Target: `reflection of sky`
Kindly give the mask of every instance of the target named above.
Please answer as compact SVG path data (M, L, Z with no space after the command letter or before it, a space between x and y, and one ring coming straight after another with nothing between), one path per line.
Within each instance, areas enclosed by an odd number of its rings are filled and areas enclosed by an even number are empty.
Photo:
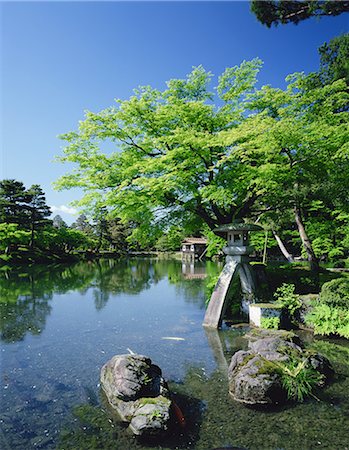
M12 413L14 408L18 408L18 413L26 429L34 426L33 418L36 414L41 417L42 428L51 429L54 416L58 427L66 415L63 411L69 410L75 404L85 401L84 387L92 388L97 394L100 368L112 355L127 353L129 348L134 352L147 355L161 367L167 380L183 380L189 364L198 365L209 373L216 365L208 346L202 324L204 311L201 307L201 302L189 302L191 282L181 280L181 263L172 264L171 270L179 274L177 283L171 283L165 275L169 263L155 263L156 267L139 261L131 264L132 275L139 274L137 281L144 277L143 291L140 283L140 292L114 294L107 290L108 283L100 290L95 284L82 291L74 290L59 294L54 293L49 301L50 311L38 335L32 335L29 330L22 341L2 345L1 358L4 383L2 387L2 408ZM154 274L157 270L163 273L156 282L147 282L149 270L142 271L143 264ZM96 308L96 295L109 294L101 309ZM204 285L194 279L196 293L202 300ZM61 415L55 416L56 404L60 405ZM163 339L164 337L181 338L185 340ZM42 419L44 407L46 419ZM40 432L41 425L35 425ZM116 265L115 274L119 271ZM26 418L27 413L32 419Z

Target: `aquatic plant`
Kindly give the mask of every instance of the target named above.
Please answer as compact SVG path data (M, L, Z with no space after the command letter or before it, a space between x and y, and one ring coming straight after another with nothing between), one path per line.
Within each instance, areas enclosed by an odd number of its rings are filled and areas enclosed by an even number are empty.
M283 387L287 393L287 397L292 400L303 402L306 397L310 396L314 396L313 390L323 382L324 376L311 367L307 359L300 362L291 359L286 363L277 363L280 369L281 381Z

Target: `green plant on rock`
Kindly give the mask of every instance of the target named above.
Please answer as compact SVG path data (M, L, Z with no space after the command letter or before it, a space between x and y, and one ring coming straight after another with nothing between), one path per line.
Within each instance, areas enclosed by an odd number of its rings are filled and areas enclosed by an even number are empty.
M315 388L323 383L324 376L315 370L310 364L308 358L302 359L295 356L290 353L286 361L271 361L264 358L263 373L269 373L276 372L280 377L282 387L285 389L288 399L294 401L303 402L306 397L310 396L314 396L313 392Z
M274 298L278 304L287 310L290 318L291 322L294 322L296 313L302 305L299 294L295 294L295 284L290 284L284 283L279 287L277 288L274 294Z
M323 382L323 375L310 366L308 359L306 359L300 362L291 358L285 363L277 363L280 369L281 381L283 387L287 393L287 397L292 400L303 402L305 398L311 395L313 396L313 391L317 386Z
M149 416L151 420L162 419L163 415L161 411L159 410L155 410L151 412Z
M278 317L272 317L268 318L261 318L261 328L268 329L279 329L280 323L280 318Z

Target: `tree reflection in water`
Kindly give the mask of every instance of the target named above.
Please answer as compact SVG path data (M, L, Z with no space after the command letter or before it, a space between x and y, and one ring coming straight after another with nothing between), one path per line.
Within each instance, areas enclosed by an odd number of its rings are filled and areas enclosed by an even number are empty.
M202 287L203 279L186 279L181 270L181 262L173 260L166 261L151 259L126 259L122 260L101 260L82 262L71 265L59 265L23 267L0 272L0 327L1 339L5 342L15 342L23 339L27 333L35 335L41 333L45 326L46 320L51 311L50 301L54 294L62 294L75 290L84 296L91 288L96 309L100 310L105 307L111 296L123 293L131 295L136 295L167 277L170 283L176 285L179 295L183 295L186 301L200 304L203 308L205 299ZM200 273L204 273L206 266L209 274L215 271L215 265L200 263L199 268Z

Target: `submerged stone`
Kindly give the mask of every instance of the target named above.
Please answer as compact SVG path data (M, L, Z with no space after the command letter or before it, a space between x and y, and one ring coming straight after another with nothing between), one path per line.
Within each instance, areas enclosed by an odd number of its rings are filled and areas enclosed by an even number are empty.
M101 368L101 385L110 405L116 410L122 420L128 423L130 428L135 435L156 435L166 431L169 423L171 402L168 389L160 368L152 363L150 359L142 355L116 355Z

